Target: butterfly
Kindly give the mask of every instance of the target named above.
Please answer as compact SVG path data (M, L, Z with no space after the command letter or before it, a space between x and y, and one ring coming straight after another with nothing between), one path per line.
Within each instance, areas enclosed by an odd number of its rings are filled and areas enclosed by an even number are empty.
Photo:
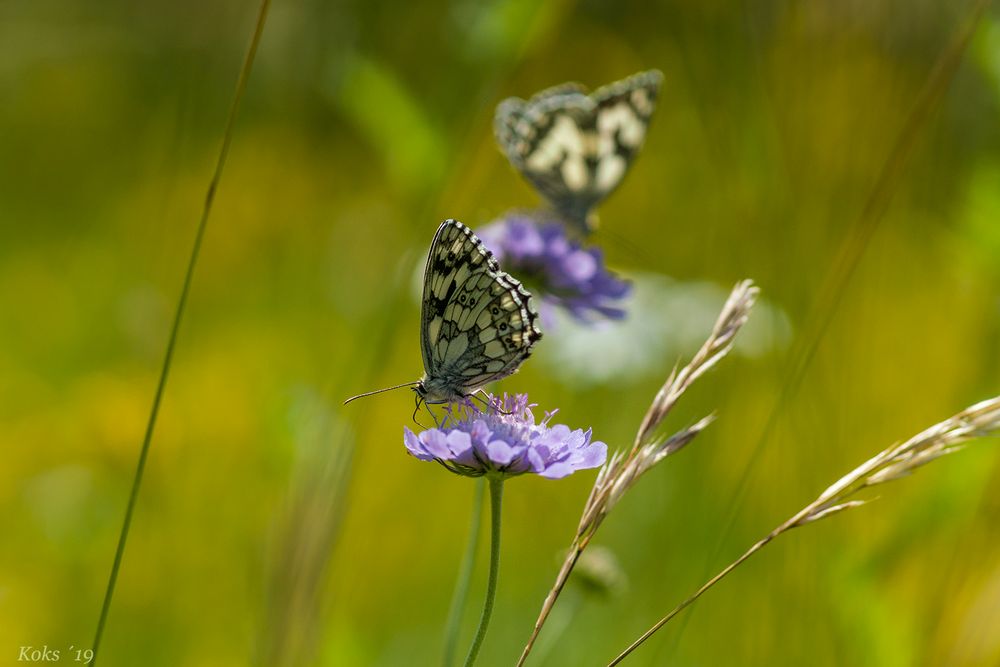
M589 94L581 84L568 83L544 90L528 100L509 98L498 105L494 119L494 130L498 143L510 162L536 189L560 215L586 233L592 229L591 211L619 185L642 145L656 102L663 76L658 70L649 70L602 87Z
M405 386L414 386L419 402L446 403L461 400L476 393L485 385L513 374L530 355L533 346L542 336L531 295L518 280L501 270L493 255L469 228L457 220L447 219L440 225L431 244L424 272L420 335L420 343L425 373L421 380L354 396L346 401Z

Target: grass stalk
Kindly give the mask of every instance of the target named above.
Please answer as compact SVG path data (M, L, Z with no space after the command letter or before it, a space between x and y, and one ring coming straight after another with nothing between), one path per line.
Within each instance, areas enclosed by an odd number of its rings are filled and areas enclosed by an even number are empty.
M540 632L581 556L605 518L640 477L662 460L686 446L713 421L713 416L707 416L669 437L662 435L662 426L676 404L689 387L729 353L737 335L747 321L760 290L747 279L734 287L705 343L684 367L672 371L652 401L638 429L630 450L615 452L600 470L584 507L578 527L562 566L546 598L516 665L522 667L533 649Z
M254 32L243 63L225 127L222 143L213 175L208 187L173 320L160 373L149 416L118 541L92 646L93 654L92 666L96 663L122 561L159 411L171 367L179 331L187 303L194 274L215 196L229 150L236 120L262 33L271 0L262 0L259 10Z
M866 504L865 500L850 499L861 490L908 476L917 469L937 459L960 450L970 440L995 434L1000 430L1000 396L972 405L959 413L919 433L903 443L891 446L868 460L832 484L814 500L754 544L746 551L658 621L609 663L608 667L617 665L673 618L753 555L780 535L790 530Z
M975 0L967 19L956 29L952 39L937 59L907 116L884 162L862 210L841 245L830 269L824 279L796 342L790 352L778 396L759 435L750 450L747 460L753 461L778 424L782 408L798 389L840 304L847 287L880 223L896 189L921 131L941 101L991 0ZM728 504L730 508L722 530L705 564L705 576L717 560L733 528L744 497L748 489L752 466L747 465L744 469ZM683 626L677 636L677 642L684 631Z

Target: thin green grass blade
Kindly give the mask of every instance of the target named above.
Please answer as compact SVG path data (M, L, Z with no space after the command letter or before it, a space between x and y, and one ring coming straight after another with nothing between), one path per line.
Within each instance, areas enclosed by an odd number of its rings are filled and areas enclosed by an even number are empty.
M93 654L92 666L96 663L119 573L156 423L166 385L180 327L190 291L194 273L217 189L231 144L234 126L260 40L271 0L262 0L252 38L242 66L226 124L222 144L211 181L210 181L185 274L166 349L136 468L123 522L92 646Z

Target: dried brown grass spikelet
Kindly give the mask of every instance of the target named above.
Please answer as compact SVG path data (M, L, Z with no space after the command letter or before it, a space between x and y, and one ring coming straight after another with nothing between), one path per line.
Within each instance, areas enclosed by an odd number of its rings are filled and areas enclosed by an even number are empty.
M631 449L627 454L616 452L600 471L585 508L578 532L581 536L592 534L610 511L639 477L666 457L682 449L714 420L714 415L709 415L669 437L660 436L660 428L679 399L693 382L714 366L731 350L735 337L747 320L760 291L749 279L735 285L721 312L709 337L687 365L679 370L675 368L658 392L642 420Z
M736 335L745 323L760 291L749 280L744 280L733 288L708 338L689 363L680 369L675 368L655 396L641 423L632 446L627 452L616 451L601 469L585 505L575 537L554 584L547 596L533 630L517 664L523 665L554 604L582 553L609 512L644 473L668 456L682 449L713 421L714 416L710 415L668 437L661 433L661 426L677 402L691 384L721 360L731 349Z
M907 476L920 467L941 457L959 450L971 439L987 436L1000 432L1000 395L973 405L947 419L932 426L902 443L889 447L856 468L822 492L817 498L754 544L738 558L704 584L699 589L662 618L609 663L610 667L618 664L664 625L759 550L780 535L794 528L820 520L846 510L866 504L866 500L850 498L861 490Z
M975 404L953 416L925 430L902 443L886 449L853 470L828 488L811 504L801 512L802 517L795 525L801 525L865 503L858 500L850 501L846 500L863 489L908 476L918 468L945 455L961 450L969 440L988 435L1000 429L1000 397L995 397Z

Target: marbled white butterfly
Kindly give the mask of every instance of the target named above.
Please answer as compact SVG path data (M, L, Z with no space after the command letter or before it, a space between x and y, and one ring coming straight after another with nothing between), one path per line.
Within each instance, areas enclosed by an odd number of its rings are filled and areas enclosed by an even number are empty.
M540 92L527 101L510 97L498 106L494 120L494 129L498 143L512 164L564 218L589 232L590 211L619 185L643 143L662 80L662 72L649 70L608 85L588 94L583 86L573 83L564 84Z
M445 403L459 400L473 394L486 384L513 374L530 354L532 346L543 336L537 324L538 317L530 295L516 279L502 271L491 253L471 230L459 221L448 219L441 224L432 242L425 267L422 299L420 339L425 374L421 380L391 388L413 385L419 399L428 403ZM369 392L350 398L346 402L378 392Z

